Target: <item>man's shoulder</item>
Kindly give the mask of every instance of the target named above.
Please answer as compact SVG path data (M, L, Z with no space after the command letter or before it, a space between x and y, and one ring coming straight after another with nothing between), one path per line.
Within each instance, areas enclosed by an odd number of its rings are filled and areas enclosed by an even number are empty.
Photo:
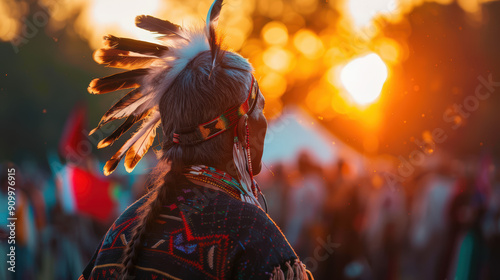
M135 218L139 213L140 208L144 206L147 202L151 194L147 193L128 206L118 217L115 221L113 225L119 224L127 220Z
M208 223L217 224L217 227L231 228L235 230L257 227L275 226L271 218L259 206L236 199L222 192L207 192L203 194L205 199L198 200L198 205L188 204L184 204L184 209L183 214L192 221L197 222L205 227Z
M289 246L285 237L279 228L264 210L258 206L232 198L226 195L219 194L213 197L209 204L203 205L197 209L189 207L183 211L184 218L189 226L192 228L194 233L204 234L209 233L226 235L232 240L244 246L258 242L282 244L284 246Z

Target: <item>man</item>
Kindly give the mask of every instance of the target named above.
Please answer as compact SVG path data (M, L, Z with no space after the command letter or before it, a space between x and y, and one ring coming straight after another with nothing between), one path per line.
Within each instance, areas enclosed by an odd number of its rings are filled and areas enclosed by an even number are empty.
M139 129L105 165L104 174L110 174L124 156L126 170L131 171L151 145L155 137L157 126L161 125L163 132L162 156L154 174L154 184L149 193L134 203L117 219L104 238L80 279L120 278L125 279L174 279L305 279L312 278L279 229L263 210L258 199L260 191L252 176L260 172L264 138L268 123L263 115L264 97L260 92L250 64L238 54L221 49L215 30L223 1L215 0L208 13L206 29L188 30L166 21L147 16L136 17L136 26L158 33L162 36L162 45L111 36L106 36L106 48L97 51L94 57L97 62L131 70L92 81L89 88L90 93L100 94L124 88L135 88L105 114L97 129L115 119L127 117L126 121L111 135L99 143L99 148L110 145L135 123L141 122Z

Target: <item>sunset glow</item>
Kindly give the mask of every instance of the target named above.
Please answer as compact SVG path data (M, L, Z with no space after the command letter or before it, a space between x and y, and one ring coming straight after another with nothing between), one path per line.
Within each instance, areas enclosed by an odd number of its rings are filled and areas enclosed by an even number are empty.
M372 53L353 60L346 65L341 71L340 77L343 85L355 102L361 105L367 105L374 102L380 95L383 86L388 76L388 71L387 67L380 57L376 54Z
M126 0L120 2L119 6L115 1L95 1L89 7L88 13L89 21L91 21L99 27L105 27L111 30L107 32L123 35L132 36L139 39L152 41L155 37L150 33L135 27L135 22L134 20L137 15L146 14L154 14L159 8L160 4L160 0L152 1L141 1L139 2L131 0ZM96 34L96 36L101 36L103 35Z
M329 1L327 6L316 0L296 0L292 1L274 0L233 0L226 1L219 24L224 46L249 58L255 70L255 75L261 79L261 88L268 101L268 109L276 104L275 113L282 107L281 98L299 87L309 110L315 114L320 114L327 119L337 114L353 116L354 112L378 100L389 71L397 72L397 68L408 58L410 49L405 39L411 34L402 18L414 8L423 4L424 0L361 0ZM119 2L108 0L38 0L51 18L47 26L47 33L54 37L72 21L69 29L87 42L92 50L102 47L102 36L109 34L153 42L157 41L156 35L136 27L134 20L137 15L145 14L165 19L186 27L203 25L207 10L213 0L192 1L174 0L144 0L140 1L126 0ZM26 1L4 0L0 5L0 13L3 19L0 29L0 40L18 42L23 42L26 27L21 19L31 13ZM471 14L479 12L480 0L457 0L458 6ZM382 33L385 25L401 22L396 38ZM449 5L453 0L428 0L432 2ZM28 16L28 22L33 23L33 16ZM325 78L320 81L314 79L321 76ZM36 34L41 34L36 27Z
M370 23L374 17L380 14L386 14L391 13L395 11L397 6L397 0L374 0L370 1L360 0L351 0L347 2L348 8L347 10L352 18L353 23L358 27L364 27Z

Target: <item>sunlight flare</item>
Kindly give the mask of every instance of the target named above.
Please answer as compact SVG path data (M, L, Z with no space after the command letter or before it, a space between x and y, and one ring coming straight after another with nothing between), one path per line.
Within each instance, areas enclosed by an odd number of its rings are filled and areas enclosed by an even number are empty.
M356 103L363 105L367 105L376 101L380 95L383 86L388 76L388 70L386 65L378 55L374 53L372 53L365 56L357 58L348 63L341 71L340 76L342 84Z

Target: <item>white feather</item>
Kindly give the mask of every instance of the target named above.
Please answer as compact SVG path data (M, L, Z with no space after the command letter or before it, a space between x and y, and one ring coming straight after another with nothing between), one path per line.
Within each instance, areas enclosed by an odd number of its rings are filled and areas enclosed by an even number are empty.
M151 72L144 80L142 86L145 90L145 92L152 95L146 104L146 107L150 107L159 104L161 97L173 81L192 59L202 52L210 50L207 39L202 29L198 28L190 30L184 30L187 40L182 39L170 40L163 44L169 46L169 51L165 56L161 58L161 62L151 67Z

